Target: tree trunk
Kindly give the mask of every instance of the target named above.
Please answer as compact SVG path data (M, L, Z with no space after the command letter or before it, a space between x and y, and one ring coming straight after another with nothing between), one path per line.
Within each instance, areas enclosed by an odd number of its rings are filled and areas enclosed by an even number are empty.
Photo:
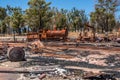
M21 35L21 28L18 28L18 34Z
M9 49L8 47L7 55L9 60L12 61L21 61L25 60L25 54L24 50L20 47L10 47Z
M13 30L13 35L14 43L16 41L15 38L15 30Z

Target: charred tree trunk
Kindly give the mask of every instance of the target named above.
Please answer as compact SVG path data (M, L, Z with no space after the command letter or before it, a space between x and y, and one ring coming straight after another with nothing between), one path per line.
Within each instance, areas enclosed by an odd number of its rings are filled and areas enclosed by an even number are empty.
M25 53L23 49L24 48L18 47L12 47L8 49L7 54L9 60L12 61L21 61L25 60Z

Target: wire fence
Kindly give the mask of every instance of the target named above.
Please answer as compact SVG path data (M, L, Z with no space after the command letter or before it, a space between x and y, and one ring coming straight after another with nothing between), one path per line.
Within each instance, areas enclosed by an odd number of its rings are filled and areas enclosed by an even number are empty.
M28 39L27 38L26 34L20 34L22 35L16 34L0 34L0 41L10 41L17 42L15 41L24 42Z
M0 34L0 37L11 37L15 35L16 36L26 36L27 34L28 33L23 33L21 34Z

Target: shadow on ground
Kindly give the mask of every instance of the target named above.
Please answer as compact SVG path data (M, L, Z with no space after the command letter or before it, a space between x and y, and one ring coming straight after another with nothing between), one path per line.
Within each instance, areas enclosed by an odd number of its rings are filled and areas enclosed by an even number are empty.
M28 57L28 59L32 60L30 61L22 62L21 65L22 66L24 67L36 65L44 66L53 65L53 66L56 65L60 65L61 67L68 66L76 66L85 68L94 69L104 69L104 71L102 72L109 73L116 74L114 75L118 78L120 78L120 72L118 71L114 71L115 68L119 68L120 66L120 54L114 54L110 55L106 57L101 59L102 61L102 59L106 61L104 62L108 65L106 66L91 64L87 62L70 61L64 60L60 60L56 59L53 57L44 57L40 56L36 57ZM75 56L73 53L75 52L81 56L84 57L86 57L90 55L94 55L94 54L99 56L100 55L104 55L97 51L92 52L88 51L79 52L79 51L70 50L66 50L65 53L69 55L69 54ZM107 71L107 69L109 69L112 71ZM59 54L61 53L56 53ZM62 52L61 54L63 54Z

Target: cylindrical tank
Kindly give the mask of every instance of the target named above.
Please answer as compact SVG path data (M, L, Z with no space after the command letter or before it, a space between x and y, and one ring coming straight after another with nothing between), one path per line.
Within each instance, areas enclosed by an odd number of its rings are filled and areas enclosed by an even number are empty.
M7 56L10 61L21 61L25 60L25 53L22 47L10 47L9 49L8 47Z
M66 30L60 30L52 31L48 30L47 32L47 36L50 37L56 37L54 36L58 37L62 37L66 36Z

